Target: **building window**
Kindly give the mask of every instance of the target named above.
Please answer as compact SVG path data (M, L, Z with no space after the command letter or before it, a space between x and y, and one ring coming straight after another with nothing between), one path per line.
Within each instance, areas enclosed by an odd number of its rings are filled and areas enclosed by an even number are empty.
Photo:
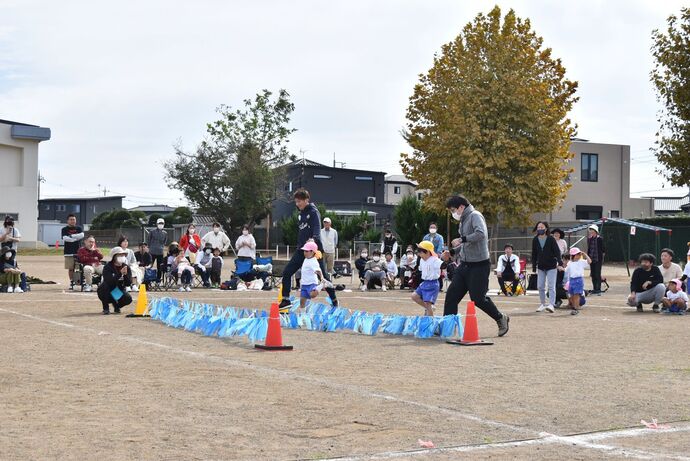
M620 218L620 214L619 210L611 210L609 213L609 218Z
M62 204L58 204L57 206L56 204L56 211L61 212L67 211L66 210L66 205Z
M44 206L44 210L47 211L51 210L50 209L50 205L49 204L45 204Z
M78 204L74 205L71 205L71 212L74 213L80 213L80 205Z
M598 182L598 154L581 153L581 181Z
M355 180L364 181L373 181L373 177L369 176L355 176Z
M394 186L394 194L395 194L399 195L401 192L401 187L399 186Z
M602 218L603 208L602 206L596 206L576 205L576 220L594 220Z
M424 196L424 193L422 192L418 192L417 195L418 200L422 200Z
M332 179L332 176L328 175L318 174L314 174L313 177L315 179Z

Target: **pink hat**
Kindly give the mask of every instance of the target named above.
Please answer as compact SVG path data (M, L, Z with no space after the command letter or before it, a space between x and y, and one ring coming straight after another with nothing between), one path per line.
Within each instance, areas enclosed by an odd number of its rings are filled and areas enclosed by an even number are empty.
M679 288L679 290L682 286L682 283L680 279L672 279L671 282L675 283L677 288Z
M318 250L318 247L316 243L311 241L306 243L305 244L301 249L301 250L308 251L312 251L314 252Z
M581 253L581 250L579 248L575 247L571 248L569 252L571 257Z

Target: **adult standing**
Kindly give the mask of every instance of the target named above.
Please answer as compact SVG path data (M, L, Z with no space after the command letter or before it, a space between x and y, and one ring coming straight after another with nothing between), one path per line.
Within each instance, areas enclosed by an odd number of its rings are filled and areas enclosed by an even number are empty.
M601 276L603 261L605 250L603 238L599 234L599 230L598 226L593 224L589 226L588 230L587 249L587 253L591 260L590 267L590 273L593 287L592 294L601 295Z
M63 247L65 267L68 271L70 289L73 289L74 281L74 274L76 262L76 256L83 240L85 235L81 226L77 226L77 220L75 214L69 214L67 218L67 226L63 227L61 231L61 235L64 246Z
M542 312L545 310L551 313L555 312L556 294L557 270L561 256L560 249L554 237L549 234L549 226L547 222L539 221L534 228L535 236L532 242L532 260L533 272L537 272L537 280L540 299L540 305L536 312ZM548 304L546 304L546 285L548 281Z
M201 244L205 248L207 243L211 244L212 249L219 249L221 253L225 253L230 246L231 242L228 236L221 229L220 223L214 221L213 226L213 230L205 234L202 239Z
M664 284L666 285L670 282L675 279L681 279L683 276L683 271L679 265L672 262L675 255L672 249L667 248L663 248L660 253L660 257L662 264L658 267L663 277Z
M491 265L489 256L487 227L483 215L473 207L467 199L461 195L450 196L445 205L455 220L459 221L459 238L450 241L459 265L454 271L452 280L447 292L444 305L444 315L458 314L458 304L468 292L472 301L483 311L497 322L499 336L505 335L509 329L509 317L499 311L493 302L487 295Z
M192 223L188 225L186 233L181 237L179 244L180 248L183 250L185 258L188 258L191 263L194 264L196 259L197 253L201 247L201 240L198 234L196 234L196 226Z
M393 260L395 260L398 248L397 238L393 234L391 229L387 228L384 232L384 236L381 245L380 253L382 254L391 253L393 256Z
M323 220L323 227L321 230L321 241L324 249L323 254L325 264L328 274L333 274L334 263L336 254L336 250L338 243L338 234L336 229L332 228L332 223L330 218L326 217Z
M164 255L164 251L165 247L168 243L168 236L167 231L164 230L165 222L163 218L158 218L156 224L156 228L149 232L149 248L152 258L156 265L156 283L160 283L164 269L165 260Z
M251 234L249 226L246 224L242 226L241 234L236 241L235 246L237 253L237 260L254 261L256 257L256 241L253 235Z
M14 221L11 216L7 215L4 220L3 231L0 231L0 244L5 247L9 247L16 252L18 248L18 244L21 239L21 234L18 229L14 225Z
M129 267L126 263L127 253L124 249L115 246L110 252L110 256L111 260L105 266L103 270L102 281L98 288L97 293L102 305L102 314L107 315L110 313L108 305L113 304L115 314L119 314L122 307L129 305L132 301L131 295L126 291L126 287L131 285L131 272Z
M442 255L444 248L444 239L442 235L438 234L438 227L436 222L430 222L428 232L422 239L424 241L430 241L434 246L434 252L438 255Z
M323 252L323 248L321 240L321 219L319 211L314 204L310 203L310 193L305 189L300 188L294 192L294 201L299 211L298 222L297 248L302 248L307 241L312 240L317 244L319 251ZM292 277L301 267L304 260L304 251L296 251L283 270L282 285L282 299L280 306L283 313L287 312L291 304L289 299ZM334 306L338 305L335 291L331 285L326 290ZM323 259L319 259L319 264L325 279L330 282L330 276L325 269Z
M560 259L564 255L568 254L568 246L567 242L563 238L565 233L559 228L551 230L551 234L555 239L560 251Z

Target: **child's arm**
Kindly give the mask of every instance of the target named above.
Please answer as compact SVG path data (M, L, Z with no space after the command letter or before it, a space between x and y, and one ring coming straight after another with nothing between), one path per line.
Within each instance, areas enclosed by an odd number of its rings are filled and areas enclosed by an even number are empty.
M323 276L320 270L315 270L315 274L316 274L318 279L320 283L323 281Z
M588 265L591 265L592 261L588 254L583 252L582 254L583 254L586 260Z

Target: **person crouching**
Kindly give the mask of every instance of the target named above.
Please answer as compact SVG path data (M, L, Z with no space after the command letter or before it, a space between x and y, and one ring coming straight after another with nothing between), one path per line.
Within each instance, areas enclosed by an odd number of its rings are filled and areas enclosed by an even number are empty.
M102 276L102 281L98 288L97 293L103 308L102 314L106 315L110 314L109 305L113 304L115 314L119 314L122 307L124 307L132 303L132 298L125 288L132 284L131 271L127 263L127 251L120 247L114 247L110 252L110 256L111 260L104 266Z
M415 291L412 296L412 300L416 303L425 308L425 316L433 316L434 306L440 290L438 280L441 274L441 266L442 262L435 253L433 244L429 241L424 241L418 244L417 252L420 259L419 268L420 266L422 281Z

